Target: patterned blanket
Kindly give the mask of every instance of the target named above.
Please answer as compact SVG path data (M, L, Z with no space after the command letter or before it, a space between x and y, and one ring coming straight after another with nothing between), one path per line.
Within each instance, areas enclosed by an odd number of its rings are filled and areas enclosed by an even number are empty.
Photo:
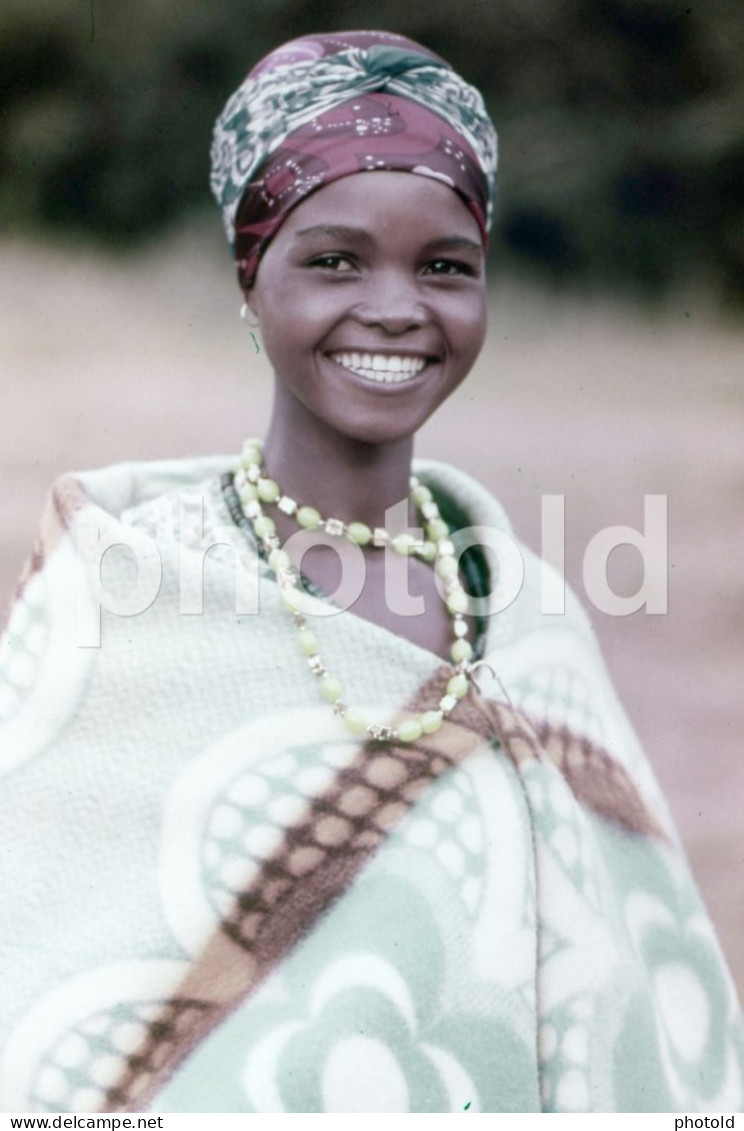
M569 592L566 616L541 616L542 566L524 547L525 582L518 598L488 624L485 659L499 676L463 700L440 731L409 746L360 745L317 697L269 571L230 520L218 483L225 459L123 466L66 478L56 485L35 552L14 604L0 655L0 766L6 851L3 887L0 1104L4 1110L92 1112L129 1110L282 1112L731 1111L742 1106L743 1026L731 982L653 777L612 690L587 620ZM319 622L324 658L370 715L390 719L437 702L446 674L436 656L346 612ZM421 464L416 473L464 520L511 533L503 512L483 488L445 465ZM158 550L161 583L128 616L115 614L144 583L128 548Z

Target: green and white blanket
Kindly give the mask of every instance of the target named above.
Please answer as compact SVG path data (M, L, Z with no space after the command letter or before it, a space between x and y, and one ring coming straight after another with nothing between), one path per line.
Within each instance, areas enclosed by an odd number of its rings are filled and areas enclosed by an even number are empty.
M527 550L521 596L488 623L486 658L501 680L462 701L440 732L408 747L360 746L316 694L270 574L243 533L233 528L218 481L226 459L123 466L61 479L53 493L39 542L14 605L0 654L3 879L0 1104L3 1110L92 1112L107 1110L288 1112L731 1111L742 1107L743 1027L733 986L651 773L612 690L586 618L570 594L566 616L540 615L541 565ZM319 622L323 656L357 703L379 719L433 704L442 690L442 666L435 656L349 612ZM94 561L104 545L138 537L137 551L156 545L163 572L157 596L135 616L102 611L98 648ZM474 523L510 532L504 514L486 491L448 466L424 463L417 471L439 499ZM104 606L120 608L139 581L130 551L118 548L103 557ZM202 548L219 541L204 562L204 604L198 613ZM245 611L258 585L260 613Z

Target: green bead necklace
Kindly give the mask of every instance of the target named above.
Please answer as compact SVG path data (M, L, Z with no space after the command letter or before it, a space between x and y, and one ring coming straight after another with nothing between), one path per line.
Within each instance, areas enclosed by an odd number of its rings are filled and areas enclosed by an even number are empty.
M412 742L424 735L434 733L470 689L472 647L465 637L468 630L464 615L468 607L468 598L459 579L457 560L448 525L442 520L430 490L413 476L410 481L411 498L425 522L426 539L420 541L409 534L390 535L384 528L371 528L363 523L322 517L316 508L299 503L283 493L278 483L265 474L261 440L249 439L244 443L240 460L233 474L233 484L245 517L251 521L254 531L262 546L296 630L299 649L319 683L320 695L329 703L351 733L382 742ZM435 708L401 720L393 727L369 721L362 711L346 703L341 682L327 671L318 650L318 642L302 611L305 594L298 569L294 568L276 533L276 523L264 510L265 505L274 506L305 529L321 529L333 537L345 537L358 545L379 548L389 547L401 554L417 556L432 564L444 590L443 601L453 620L454 639L450 651L454 671L446 686L446 691Z

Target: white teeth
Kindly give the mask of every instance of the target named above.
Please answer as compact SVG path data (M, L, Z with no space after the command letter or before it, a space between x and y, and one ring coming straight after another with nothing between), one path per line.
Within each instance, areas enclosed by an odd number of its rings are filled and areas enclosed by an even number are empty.
M381 383L398 383L407 380L421 372L427 363L423 358L401 355L343 353L330 354L334 362L369 380Z

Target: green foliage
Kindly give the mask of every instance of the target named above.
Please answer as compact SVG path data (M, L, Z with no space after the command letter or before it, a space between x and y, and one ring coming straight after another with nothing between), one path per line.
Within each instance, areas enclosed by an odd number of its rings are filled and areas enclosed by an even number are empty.
M160 230L208 199L208 151L213 121L227 97L261 54L295 34L377 25L423 40L482 89L500 131L501 160L494 260L506 269L533 270L562 283L663 294L669 287L701 280L727 302L744 300L744 243L741 202L744 173L744 73L744 5L726 0L578 0L429 0L422 6L337 0L5 0L0 37L0 215L6 229L55 228L74 234L83 230L111 243L130 244Z

